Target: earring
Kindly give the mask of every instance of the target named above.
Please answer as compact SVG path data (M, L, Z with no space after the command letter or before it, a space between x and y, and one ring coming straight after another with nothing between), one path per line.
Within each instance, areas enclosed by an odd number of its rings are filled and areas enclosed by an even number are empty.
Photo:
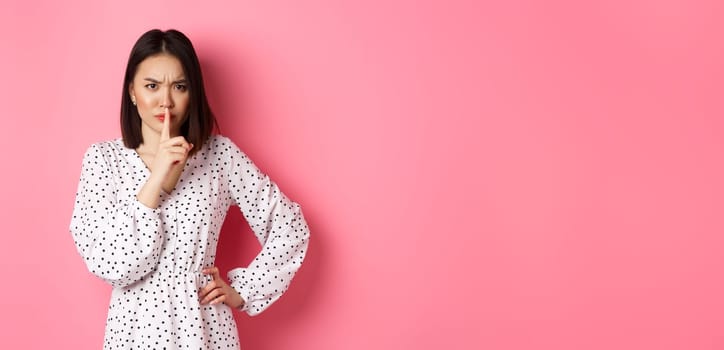
M136 106L136 101L135 96L131 96L131 100L133 105Z

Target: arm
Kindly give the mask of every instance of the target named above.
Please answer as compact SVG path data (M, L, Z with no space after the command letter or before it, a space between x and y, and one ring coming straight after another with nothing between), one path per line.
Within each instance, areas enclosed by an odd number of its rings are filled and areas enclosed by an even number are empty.
M164 238L161 231L160 209L149 208L134 198L127 202L119 202L116 197L117 192L111 169L99 146L92 145L84 156L83 163L70 229L79 253L83 258L90 272L105 280L114 287L123 287L138 281L156 268Z
M233 202L238 205L262 246L262 250L247 268L237 268L229 271L228 275L232 287L241 295L245 302L242 309L252 316L260 313L277 300L287 290L294 275L301 265L307 250L309 238L309 230L299 205L288 199L271 180L256 167L247 156L228 140L227 150L230 154L230 164L228 176L230 196Z

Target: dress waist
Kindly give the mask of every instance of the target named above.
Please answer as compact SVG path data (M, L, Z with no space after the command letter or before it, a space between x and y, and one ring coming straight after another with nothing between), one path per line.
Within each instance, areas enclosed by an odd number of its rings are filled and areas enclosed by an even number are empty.
M193 283L197 289L201 288L211 281L214 278L210 275L203 274L201 270L187 270L181 269L177 270L167 269L158 269L149 276L149 278L157 282L161 281L165 284L172 286L177 284L186 283Z

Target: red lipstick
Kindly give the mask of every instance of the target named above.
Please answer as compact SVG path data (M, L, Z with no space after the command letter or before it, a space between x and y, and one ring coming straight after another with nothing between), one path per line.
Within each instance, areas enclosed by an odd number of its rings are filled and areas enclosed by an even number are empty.
M163 122L165 118L165 114L159 114L155 115L156 118ZM175 118L173 114L170 114L171 119Z

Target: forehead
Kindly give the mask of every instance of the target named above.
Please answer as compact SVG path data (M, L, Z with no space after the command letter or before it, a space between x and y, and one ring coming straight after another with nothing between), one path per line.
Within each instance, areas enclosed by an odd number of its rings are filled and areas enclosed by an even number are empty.
M184 74L183 68L179 59L174 56L167 54L159 54L157 55L149 56L140 63L136 72L136 77L144 78L149 77L161 78L165 77L176 78L182 77Z

